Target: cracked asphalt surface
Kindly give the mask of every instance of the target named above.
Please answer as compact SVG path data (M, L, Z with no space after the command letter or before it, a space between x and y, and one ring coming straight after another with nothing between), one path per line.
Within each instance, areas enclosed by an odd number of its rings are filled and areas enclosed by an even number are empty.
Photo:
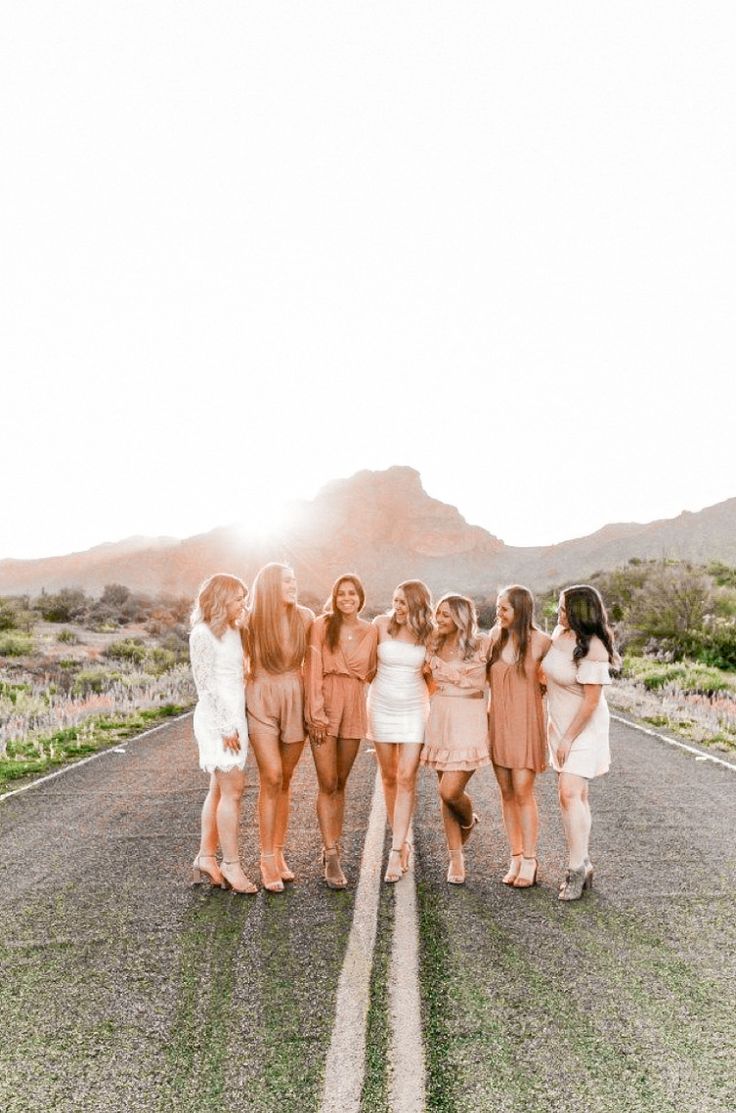
M295 778L290 860L299 878L286 894L244 898L188 885L206 779L197 768L189 720L183 720L0 804L2 859L0 1023L0 1107L9 1111L246 1110L316 1110L330 1035L337 983L352 915L354 889L333 893L321 883L313 763L306 751ZM736 1108L733 1019L736 979L735 881L736 775L615 723L612 773L593 785L595 891L568 907L555 900L564 848L551 774L540 778L540 886L528 892L512 892L498 882L507 861L494 778L484 769L470 782L482 824L468 847L468 884L449 888L433 774L421 775L415 833L421 956L420 974L430 1110L607 1112L617 1110L725 1113ZM345 848L347 871L356 882L375 771L374 758L364 745L351 780ZM253 782L243 804L244 863L258 877ZM370 1112L384 1107L386 1087L371 1089Z

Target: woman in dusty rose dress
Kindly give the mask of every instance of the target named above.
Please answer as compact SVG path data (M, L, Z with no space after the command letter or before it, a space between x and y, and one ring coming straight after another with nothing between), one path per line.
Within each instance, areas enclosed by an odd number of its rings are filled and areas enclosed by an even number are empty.
M344 888L348 882L341 868L339 843L343 828L346 783L358 752L361 739L367 734L366 686L376 672L377 628L359 617L365 602L365 593L360 579L351 572L339 577L333 586L324 614L316 619L311 630L305 668L306 692L306 717L318 780L317 815L323 842L324 880L333 889Z
M437 636L427 656L432 678L430 709L420 761L438 773L443 820L449 855L447 882L460 885L466 880L463 847L478 821L466 788L475 770L490 763L488 748L488 722L486 710L486 676L490 640L478 633L475 608L470 598L449 593L438 602L435 614Z
M258 803L263 887L273 892L283 892L284 882L295 878L284 857L284 846L288 821L291 779L302 752L305 740L303 667L309 632L314 616L312 611L297 604L297 586L293 570L287 565L271 563L260 569L252 585L252 604L244 627L248 666L247 726L259 773L260 785Z
M497 599L497 624L493 631L489 672L491 691L490 712L489 716L491 756L502 799L504 822L510 846L511 858L509 870L502 879L505 884L518 888L530 887L536 883L537 867L538 812L534 791L535 776L546 768L546 735L539 666L550 645L550 638L533 624L534 599L528 589L520 585L510 585L500 592Z

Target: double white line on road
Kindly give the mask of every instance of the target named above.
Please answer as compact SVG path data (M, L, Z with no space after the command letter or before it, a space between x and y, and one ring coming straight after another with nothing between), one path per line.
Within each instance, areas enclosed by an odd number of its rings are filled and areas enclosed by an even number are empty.
M381 877L386 816L380 776L377 771L356 899L353 922L338 986L336 1016L326 1067L321 1113L358 1113L365 1071L366 1029ZM396 903L389 983L391 1037L390 1048L390 1100L393 1113L421 1113L425 1107L425 1070L421 1027L418 973L418 936L413 865L395 887Z

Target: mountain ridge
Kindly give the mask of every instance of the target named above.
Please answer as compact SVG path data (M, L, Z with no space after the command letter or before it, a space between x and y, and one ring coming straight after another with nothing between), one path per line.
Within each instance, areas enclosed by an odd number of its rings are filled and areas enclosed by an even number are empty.
M435 593L450 590L490 596L503 584L516 580L538 589L587 577L635 558L648 559L663 557L704 562L715 560L736 564L736 497L695 512L684 511L675 518L643 523L610 523L591 534L546 546L510 547L483 527L469 524L456 507L433 498L424 489L419 472L408 466L396 466L380 471L361 470L350 477L332 480L311 499L290 503L290 523L269 539L248 536L234 522L185 539L133 537L102 543L82 552L27 560L8 558L0 560L0 594L31 594L77 586L95 594L112 581L146 593L193 594L203 577L219 569L237 571L249 584L259 566L272 559L292 563L302 589L322 596L341 571L357 570L371 595L386 599L397 582L411 578L424 579Z

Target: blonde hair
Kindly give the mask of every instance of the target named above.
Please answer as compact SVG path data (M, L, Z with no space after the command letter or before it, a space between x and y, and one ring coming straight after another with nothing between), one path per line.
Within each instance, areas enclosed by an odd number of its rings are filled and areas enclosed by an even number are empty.
M442 604L447 605L454 623L458 631L458 646L461 658L465 660L469 658L478 647L478 638L477 615L475 606L470 598L448 592L439 600L435 608L435 616ZM434 652L439 653L445 641L445 637L437 635L434 646Z
M282 636L281 618L284 608L282 591L283 571L293 571L289 565L273 562L262 567L253 581L249 616L245 634L245 642L249 665L249 675L253 675L258 665L271 674L279 674L299 668L303 662L307 646L305 625L296 604L287 604L285 608L288 628L288 639L285 645Z
M200 586L191 616L191 626L203 621L217 637L221 637L229 625L226 609L238 590L242 589L247 598L248 590L244 582L233 574L217 573L207 578Z
M397 586L396 590L401 590L405 597L408 611L407 618L407 625L421 645L426 645L435 628L430 590L422 581L411 580L403 582ZM393 609L389 613L389 633L394 638L399 629Z

